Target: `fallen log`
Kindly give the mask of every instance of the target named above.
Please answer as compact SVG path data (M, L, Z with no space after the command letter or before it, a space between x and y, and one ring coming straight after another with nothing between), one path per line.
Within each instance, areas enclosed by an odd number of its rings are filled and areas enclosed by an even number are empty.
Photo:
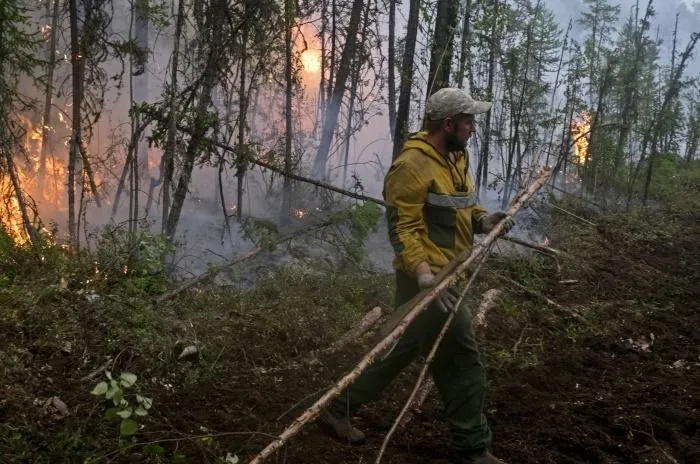
M351 372L347 374L310 407L299 416L274 440L270 443L251 460L249 464L259 464L271 456L281 448L307 424L317 418L321 410L338 396L381 354L391 347L405 332L408 327L428 306L439 293L456 283L473 264L482 262L488 254L492 245L503 231L506 220L512 217L524 204L538 190L547 182L551 174L550 168L546 167L530 186L517 195L513 200L504 217L485 238L482 243L475 246L473 250L466 250L459 254L436 275L436 285L432 288L421 292L408 302L396 310L397 318L393 318L385 327L389 329L388 335L366 354Z

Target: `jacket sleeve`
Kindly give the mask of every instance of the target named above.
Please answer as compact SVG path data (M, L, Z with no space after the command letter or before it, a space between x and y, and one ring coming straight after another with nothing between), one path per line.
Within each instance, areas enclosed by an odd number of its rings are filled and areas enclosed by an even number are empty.
M428 191L430 181L425 174L421 175L410 163L401 160L393 164L386 176L384 187L384 195L387 206L387 218L390 240L396 255L401 259L404 269L412 274L422 261L427 261L427 255L420 237L420 232L425 230L423 210Z
M473 208L472 213L472 228L475 233L481 233L480 227L479 223L488 213L486 209L481 206L480 204L476 204Z

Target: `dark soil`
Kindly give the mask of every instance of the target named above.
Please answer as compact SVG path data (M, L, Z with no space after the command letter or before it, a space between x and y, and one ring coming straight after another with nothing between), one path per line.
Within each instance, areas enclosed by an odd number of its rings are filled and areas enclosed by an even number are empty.
M572 254L562 259L562 276L546 261L514 263L497 258L490 268L547 295L564 309L557 309L515 288L508 289L502 305L493 310L482 339L490 380L487 410L494 437L493 452L510 463L700 463L700 227L695 219L675 223L662 233L644 220L637 225L624 218L597 218L597 228L561 232L552 245ZM246 462L357 361L369 345L358 343L333 356L322 356L316 363L304 363L309 351L323 347L323 327L311 319L309 327L321 338L307 340L282 329L263 333L230 328L222 320L232 317L235 309L198 336L227 340L205 363L175 361L173 352L153 360L150 348L135 341L105 349L110 332L85 310L55 317L73 317L84 330L82 344L92 352L120 354L116 367L142 373L142 387L154 400L154 412L134 441L174 440L160 443L167 449L162 462L173 462L179 453L183 462L211 462L230 451ZM99 365L99 357L61 351L49 328L16 323L6 319L0 326L1 336L15 349L2 351L3 356L19 358L26 371L4 372L12 382L3 385L1 404L0 462L82 462L85 456L118 450L114 427L101 418L103 409L89 396L90 383L79 379ZM328 438L314 424L305 428L272 462L305 463L373 463L385 435L412 388L418 371L418 362L392 384L379 401L361 409L354 421L369 437L364 445L351 447ZM431 395L418 416L394 436L383 463L448 463L448 438L438 395ZM72 408L70 416L63 417L31 402L57 395ZM366 289L356 296L364 308L387 303L386 293ZM150 462L137 446L122 455L112 454L107 461ZM486 274L479 291L499 284ZM192 436L214 434L213 443ZM187 378L195 370L196 379Z

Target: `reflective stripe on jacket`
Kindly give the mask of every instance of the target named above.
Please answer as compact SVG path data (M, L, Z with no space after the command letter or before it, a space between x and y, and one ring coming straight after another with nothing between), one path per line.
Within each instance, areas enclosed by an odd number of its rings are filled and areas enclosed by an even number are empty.
M387 217L390 240L396 255L393 267L412 274L419 263L425 260L436 273L460 252L473 247L473 226L486 212L478 203L474 185L467 171L467 157L465 152L459 153L454 162L450 161L425 140L426 132L419 132L410 137L406 142L400 154L394 161L385 178L384 187L384 198L387 204Z

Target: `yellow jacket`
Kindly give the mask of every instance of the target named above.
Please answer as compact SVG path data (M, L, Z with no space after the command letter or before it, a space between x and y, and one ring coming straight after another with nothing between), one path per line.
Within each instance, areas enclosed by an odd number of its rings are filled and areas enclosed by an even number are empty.
M473 246L474 225L487 213L478 203L474 185L468 173L467 152L458 153L454 162L441 154L425 140L427 132L418 132L407 140L400 154L394 161L385 178L384 189L384 198L387 204L387 215L389 236L396 255L394 268L413 274L419 262L426 261L435 273L459 253Z

